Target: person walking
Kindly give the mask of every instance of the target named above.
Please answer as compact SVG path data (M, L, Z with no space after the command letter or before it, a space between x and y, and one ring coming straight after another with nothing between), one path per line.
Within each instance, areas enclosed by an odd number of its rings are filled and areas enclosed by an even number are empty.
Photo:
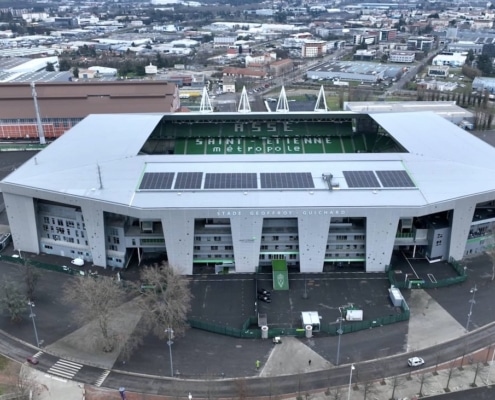
M255 365L256 363L256 369L259 370L260 366L260 361L258 360L257 359Z
M308 365L311 366L311 361L312 363L311 358L308 362Z

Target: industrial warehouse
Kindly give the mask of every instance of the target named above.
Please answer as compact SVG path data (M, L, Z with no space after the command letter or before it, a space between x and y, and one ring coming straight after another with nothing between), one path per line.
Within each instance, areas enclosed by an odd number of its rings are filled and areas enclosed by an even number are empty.
M358 267L367 272L381 272L388 269L395 251L434 261L456 259L480 252L491 240L495 206L495 149L433 112L377 113L348 112L271 112L110 114L90 115L11 174L0 183L4 198L15 249L82 259L104 268L125 268L133 259L139 263L153 255L159 255L184 274L193 274L197 266L210 266L217 271L249 273L282 261L292 271L321 272L328 268Z

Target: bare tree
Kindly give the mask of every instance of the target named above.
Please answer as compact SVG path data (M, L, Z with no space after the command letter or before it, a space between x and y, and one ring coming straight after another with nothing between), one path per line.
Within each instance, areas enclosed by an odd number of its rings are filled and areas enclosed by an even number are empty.
M32 370L26 366L20 365L13 362L7 362L6 367L1 368L2 382L2 387L6 393L17 396L15 398L27 398L31 395L36 399L41 393L43 386L36 382L36 378L32 376Z
M476 365L475 373L473 381L470 386L473 387L477 387L476 380L478 376L479 371L482 364L483 363L477 362Z
M2 284L0 292L0 309L6 311L10 316L11 321L16 322L20 321L22 318L22 314L26 311L28 302L26 298L19 287L13 282L7 281Z
M419 377L420 387L419 391L419 395L421 398L424 394L423 393L423 388L426 383L428 383L429 377L424 373L422 373Z
M23 272L24 282L26 286L26 295L29 300L33 300L34 293L38 282L41 275L39 271L26 259L24 259L23 269L24 268Z
M492 268L492 272L491 279L492 281L495 280L495 247L492 245L490 245L486 250L486 254L487 254L490 260Z
M79 276L68 281L63 290L63 297L65 301L78 304L77 310L74 313L74 319L80 323L86 324L92 321L96 321L101 337L101 347L104 352L109 352L113 351L118 339L117 332L113 332L110 326L110 318L115 308L121 305L124 299L125 293L123 287L115 282L112 278L106 277L100 277L96 278L84 276Z
M376 397L377 394L378 396L378 390L375 386L375 382L371 381L367 381L363 383L363 400L367 400L368 396L372 396Z
M329 397L334 400L339 400L343 399L344 395L343 390L341 387L338 387L329 393Z
M140 305L143 312L143 322L147 328L151 331L158 337L162 339L167 337L167 328L173 328L174 336L179 336L184 333L187 328L187 314L190 310L191 306L192 295L189 286L189 282L187 278L164 262L159 266L144 267L140 276L142 284L151 289L143 291L140 301Z
M395 377L391 378L392 392L391 399L394 400L395 398L395 392L396 390L404 385L404 383L401 377L397 376L393 376Z
M450 392L450 390L449 385L452 377L455 376L455 370L456 372L455 365L455 361L452 361L449 367L447 383L445 388L445 392Z

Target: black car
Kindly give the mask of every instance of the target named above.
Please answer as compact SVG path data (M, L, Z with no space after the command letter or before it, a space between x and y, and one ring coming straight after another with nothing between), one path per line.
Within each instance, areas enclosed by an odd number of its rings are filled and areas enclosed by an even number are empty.
M258 294L258 299L262 301L267 303L271 303L271 298L268 296L262 294Z
M263 295L269 297L271 296L271 292L262 288L258 289L258 294Z

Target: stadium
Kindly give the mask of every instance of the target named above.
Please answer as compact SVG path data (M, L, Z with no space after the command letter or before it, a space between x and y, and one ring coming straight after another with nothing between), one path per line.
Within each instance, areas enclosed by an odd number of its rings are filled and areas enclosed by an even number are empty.
M301 272L321 272L333 268L358 268L368 272L387 271L395 252L404 252L431 261L458 259L479 252L491 241L495 194L495 149L433 112L384 113L348 112L248 112L228 113L91 114L2 181L0 187L3 193L15 248L24 251L82 258L96 266L115 269L126 268L133 260L140 264L148 258L162 258L188 276L207 267L218 272L253 272L273 265Z

